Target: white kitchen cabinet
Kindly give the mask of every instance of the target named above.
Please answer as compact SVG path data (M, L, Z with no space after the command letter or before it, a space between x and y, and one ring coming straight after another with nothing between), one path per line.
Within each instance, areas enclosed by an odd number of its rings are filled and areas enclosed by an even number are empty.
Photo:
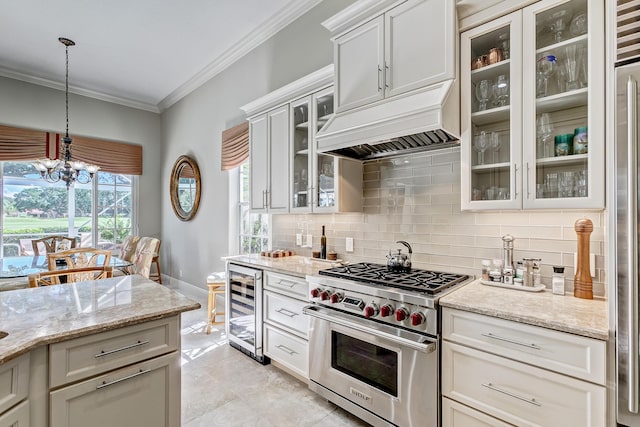
M393 97L431 84L455 77L455 2L448 0L412 0L400 1L381 0L356 3L323 23L334 35L334 58L336 62L336 111L341 112L387 98ZM433 40L445 40L445 45L433 42ZM442 36L450 33L450 37Z
M461 34L461 206L466 209L604 208L604 92L604 41L603 2L596 0L543 0L507 15L493 19ZM585 127L590 143L573 149L574 135L583 133ZM556 154L554 142L569 141L568 151L560 149Z
M0 427L30 427L29 401L27 400L9 410L0 416Z
M180 365L179 340L179 315L53 344L49 345L49 386L50 426L132 426L149 425L180 426Z
M442 383L442 394L445 398L510 424L525 426L543 425L552 426L578 425L585 426L600 426L606 423L606 364L605 360L606 344L602 341L483 315L447 308L443 308ZM443 425L464 425L445 421L454 418L451 414L443 414ZM489 418L486 425L500 425ZM443 410L456 412L455 408L449 410L443 401ZM472 418L475 413L467 411Z
M180 385L179 352L174 352L169 354L122 368L111 372L60 388L50 393L51 415L50 426L79 427L91 426L101 427L168 426L180 426L180 406L179 393Z
M266 271L264 285L264 353L272 359L304 379L308 379L308 338L309 320L307 315L303 313L303 307L308 304L309 287L307 281L301 278Z
M318 153L315 142L316 134L333 114L333 85L291 103L291 113L292 157L291 166L292 174L290 194L291 194L291 212L358 212L362 210L362 163L354 160Z
M497 419L447 398L442 398L442 427L509 427L512 426Z
M316 152L316 134L333 114L333 64L293 82L242 107L249 117L250 159L250 209L255 212L281 213L292 212L357 212L362 210L362 162L338 158Z
M0 427L8 426L13 426L16 422L20 421L22 426L28 426L29 417L28 408L28 395L30 376L30 355L27 353L0 366Z
M282 105L250 120L249 134L250 140L250 209L255 212L288 212L289 162L289 105Z

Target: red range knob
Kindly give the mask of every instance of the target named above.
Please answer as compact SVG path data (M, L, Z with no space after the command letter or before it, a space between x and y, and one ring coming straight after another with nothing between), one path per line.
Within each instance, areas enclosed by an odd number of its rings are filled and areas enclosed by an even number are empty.
M405 308L400 308L395 312L396 321L401 322L407 319L408 315L409 314Z
M381 307L380 312L381 317L387 317L391 315L394 311L394 308L390 304L386 304Z
M322 289L318 288L315 288L311 290L311 295L313 298L317 298L319 297L321 292L322 292Z
M416 313L412 313L410 317L412 326L417 326L425 322L425 317L422 313L418 312L414 312Z
M378 312L377 308L373 305L367 305L364 309L364 314L365 318L368 318L376 316L378 313Z
M320 299L324 301L325 300L329 299L330 293L330 291L325 291L327 290L320 292Z
M334 304L338 303L342 301L342 296L340 293L336 292L336 293L331 294L330 299L330 303Z

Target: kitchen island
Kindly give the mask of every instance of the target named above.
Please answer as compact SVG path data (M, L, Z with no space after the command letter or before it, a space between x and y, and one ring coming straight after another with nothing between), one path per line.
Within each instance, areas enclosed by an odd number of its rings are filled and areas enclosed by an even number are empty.
M95 425L150 425L149 421L178 426L180 422L180 313L199 308L200 304L149 280L136 275L56 286L25 289L0 293L0 356L0 378L11 378L10 383L0 385L0 390L10 390L0 398L0 425L12 425L13 420L29 425Z

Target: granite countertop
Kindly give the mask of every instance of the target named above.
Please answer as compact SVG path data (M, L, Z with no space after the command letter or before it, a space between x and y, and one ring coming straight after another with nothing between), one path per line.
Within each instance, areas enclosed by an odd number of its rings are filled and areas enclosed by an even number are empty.
M603 299L597 299L591 300L576 298L571 295L555 295L549 290L538 292L528 292L494 287L480 284L477 280L450 293L439 300L441 306L463 310L575 334L602 340L607 340L609 327L607 301Z
M0 340L0 365L39 346L62 341L86 335L102 332L169 316L199 308L200 304L163 286L138 275L133 275L100 280L61 285L0 292L0 331L8 333L6 337Z
M277 258L265 257L258 254L244 255L225 257L223 259L233 263L261 269L266 269L275 272L286 274L303 278L309 275L317 275L319 270L330 268L341 264L334 262L313 260L315 259L296 255Z

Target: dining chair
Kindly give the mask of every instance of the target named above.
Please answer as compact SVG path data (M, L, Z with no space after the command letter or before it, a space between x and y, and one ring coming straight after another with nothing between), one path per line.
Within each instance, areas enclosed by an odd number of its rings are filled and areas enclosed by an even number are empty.
M150 277L150 270L154 257L159 253L160 239L149 237L141 237L137 243L133 261L133 265L129 267L129 274L138 274L148 278Z
M57 285L65 283L71 283L108 278L112 277L113 266L108 265L106 266L97 266L85 267L61 270L52 270L28 275L29 287L33 288L35 287Z
M111 251L94 248L77 248L64 251L49 253L47 256L49 270L57 270L57 260L63 260L67 269L87 267L103 266L107 266L110 264L111 256Z
M157 248L155 253L152 259L151 267L155 267L152 271L150 268L150 273L149 278L161 284L162 284L162 280L159 259L159 253L162 241L158 240Z
M65 250L72 249L76 247L76 242L75 238L57 235L51 235L39 239L35 239L31 240L34 255L39 256L41 253L42 248L46 254L52 253L61 250Z

